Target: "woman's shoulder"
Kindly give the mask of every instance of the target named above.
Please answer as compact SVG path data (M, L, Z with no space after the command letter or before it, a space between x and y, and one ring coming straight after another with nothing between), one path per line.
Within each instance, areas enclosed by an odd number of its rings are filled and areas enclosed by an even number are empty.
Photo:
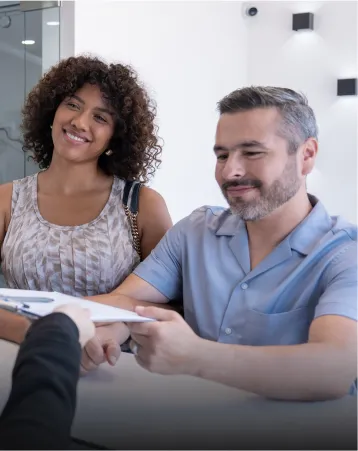
M145 204L150 206L154 204L158 204L162 206L167 204L166 203L165 199L157 190L142 184L140 184L139 195L139 200L140 204L144 205Z
M158 226L162 223L165 228L169 228L172 226L172 222L170 216L166 202L162 195L155 190L151 188L146 186L142 186L139 193L138 219L142 226L147 222L152 225L158 224Z
M154 203L161 203L165 202L165 201L161 194L152 188L142 185L140 189L140 194L139 198L141 203L151 204Z
M6 203L10 198L10 201L12 196L13 186L14 182L8 182L10 183L0 184L0 204L1 206L4 202Z
M19 196L19 193L24 190L28 193L31 193L28 190L36 177L36 174L29 176L19 179L17 179L11 182L3 184L0 184L0 210L2 211L7 210L5 211L11 210L11 205L14 200L15 203Z
M34 181L37 177L37 173L35 174L33 174L20 179L17 179L12 182L11 182L15 188L19 186L26 186L33 183Z
M144 185L137 181L124 180L116 177L117 189L121 196L123 201L126 205L132 201L135 194L138 198L137 205L138 213L143 210L149 214L153 207L157 207L162 208L166 205L164 198L154 189Z
M11 215L12 196L13 190L13 182L2 184L0 186L0 215L4 218L6 223L8 223Z

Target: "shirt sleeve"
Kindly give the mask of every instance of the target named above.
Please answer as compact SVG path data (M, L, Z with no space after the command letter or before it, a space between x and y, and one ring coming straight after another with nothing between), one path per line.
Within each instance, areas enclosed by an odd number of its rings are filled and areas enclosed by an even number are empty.
M79 376L81 349L78 339L79 333L76 325L69 317L62 313L56 312L34 322L20 348L13 371L12 386L10 395L0 418L0 449L70 449L70 433L76 405L76 388Z
M185 219L173 226L166 234L147 258L142 262L138 266L134 271L134 274L146 281L160 292L169 300L176 300L182 298L182 259L183 237L183 228L185 224Z
M315 311L315 318L325 315L337 315L346 317L357 321L357 244L355 241L350 243L340 251L340 253L335 257L327 271L325 278L325 282L326 288L319 300L318 304Z

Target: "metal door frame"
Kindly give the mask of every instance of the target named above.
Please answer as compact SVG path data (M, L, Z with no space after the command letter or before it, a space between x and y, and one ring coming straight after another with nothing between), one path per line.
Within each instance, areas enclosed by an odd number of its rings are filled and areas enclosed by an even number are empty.
M60 7L61 5L61 1L20 1L19 6L20 4L20 10L24 12L29 11L40 10L49 8Z

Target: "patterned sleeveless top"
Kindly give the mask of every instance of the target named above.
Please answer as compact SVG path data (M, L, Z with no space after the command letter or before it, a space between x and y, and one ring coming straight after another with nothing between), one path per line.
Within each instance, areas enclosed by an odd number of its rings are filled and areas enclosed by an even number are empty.
M111 193L105 206L97 218L86 224L78 226L61 226L49 223L40 215L37 199L37 174L13 182L12 216L1 250L1 268L8 288L27 289L45 291L55 291L74 296L90 296L112 292L128 276L139 262L139 255L134 249L131 228L123 206L123 193L126 181L114 177Z

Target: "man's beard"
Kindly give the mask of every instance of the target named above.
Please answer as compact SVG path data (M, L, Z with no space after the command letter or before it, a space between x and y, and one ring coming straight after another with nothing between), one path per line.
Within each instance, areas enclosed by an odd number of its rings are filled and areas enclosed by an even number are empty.
M289 157L289 159L279 179L275 180L269 187L265 187L261 181L257 179L250 179L233 181L224 183L222 187L222 191L231 208L232 213L238 216L245 221L256 221L263 218L290 200L298 191L300 187L300 182L297 176L297 166L295 156ZM249 201L246 201L239 197L230 199L226 191L229 187L246 186L256 188L259 192L259 196Z

